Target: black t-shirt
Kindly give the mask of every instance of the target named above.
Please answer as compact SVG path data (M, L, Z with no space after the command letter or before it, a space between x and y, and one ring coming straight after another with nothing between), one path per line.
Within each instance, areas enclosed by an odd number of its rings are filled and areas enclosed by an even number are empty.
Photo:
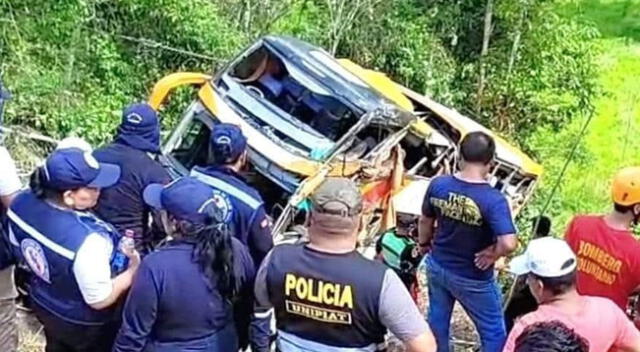
M152 183L168 183L170 178L166 170L157 162L153 160L143 151L118 143L113 143L102 148L95 150L93 154L99 162L110 163L119 165L121 169L121 176L119 181L113 186L102 190L99 201L95 210L99 217L115 226L121 234L127 229L133 230L137 238L149 239L148 225L149 207L145 204L142 196L145 187Z

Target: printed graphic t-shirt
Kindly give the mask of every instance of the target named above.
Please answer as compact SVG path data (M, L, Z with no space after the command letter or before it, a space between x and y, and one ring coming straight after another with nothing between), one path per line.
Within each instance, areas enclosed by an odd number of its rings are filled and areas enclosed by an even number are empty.
M582 308L578 314L570 315L553 306L542 305L534 312L525 315L516 322L508 337L503 352L514 352L515 342L527 326L546 321L559 321L589 342L589 352L598 352L615 351L632 347L640 337L640 333L620 309L610 300L600 297L582 296Z
M495 243L499 236L517 233L507 200L498 190L492 187L487 183L472 183L461 180L450 175L433 178L428 188L423 202L422 211L423 215L437 218L437 225L432 252L432 258L446 269L456 274L467 278L479 280L487 280L493 277L493 267L483 271L477 268L474 263L476 253Z
M609 227L602 216L577 216L571 222L565 234L565 239L578 257L578 266L577 287L579 292L584 295L607 297L612 300L624 310L627 305L628 297L636 287L640 286L640 243L627 231L616 230Z

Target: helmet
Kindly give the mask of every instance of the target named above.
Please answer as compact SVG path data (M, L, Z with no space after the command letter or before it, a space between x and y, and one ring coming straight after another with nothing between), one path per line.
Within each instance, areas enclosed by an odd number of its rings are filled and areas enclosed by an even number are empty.
M635 204L640 203L640 167L627 167L619 171L614 178L612 186L612 198L615 203L624 206L629 206Z

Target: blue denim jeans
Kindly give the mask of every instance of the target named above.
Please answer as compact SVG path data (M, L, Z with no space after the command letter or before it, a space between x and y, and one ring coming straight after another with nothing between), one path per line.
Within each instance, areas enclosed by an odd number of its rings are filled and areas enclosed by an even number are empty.
M429 307L427 319L436 339L438 347L437 352L449 352L450 323L454 304L458 300L474 323L480 337L483 352L501 352L506 339L506 331L503 314L501 294L495 279L487 280L474 280L462 277L446 270L428 255L425 259L428 280L429 296Z

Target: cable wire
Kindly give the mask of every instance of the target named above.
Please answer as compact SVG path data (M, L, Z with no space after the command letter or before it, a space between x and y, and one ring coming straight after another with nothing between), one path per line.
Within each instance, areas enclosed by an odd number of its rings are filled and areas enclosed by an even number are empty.
M595 113L591 113L583 125L565 161L562 169L556 180L554 185L539 215L544 215L549 207L554 196L557 191L562 180L567 170L570 163L573 158L578 147L581 141L584 136L589 125L592 120ZM537 228L539 221L539 217L533 228Z

